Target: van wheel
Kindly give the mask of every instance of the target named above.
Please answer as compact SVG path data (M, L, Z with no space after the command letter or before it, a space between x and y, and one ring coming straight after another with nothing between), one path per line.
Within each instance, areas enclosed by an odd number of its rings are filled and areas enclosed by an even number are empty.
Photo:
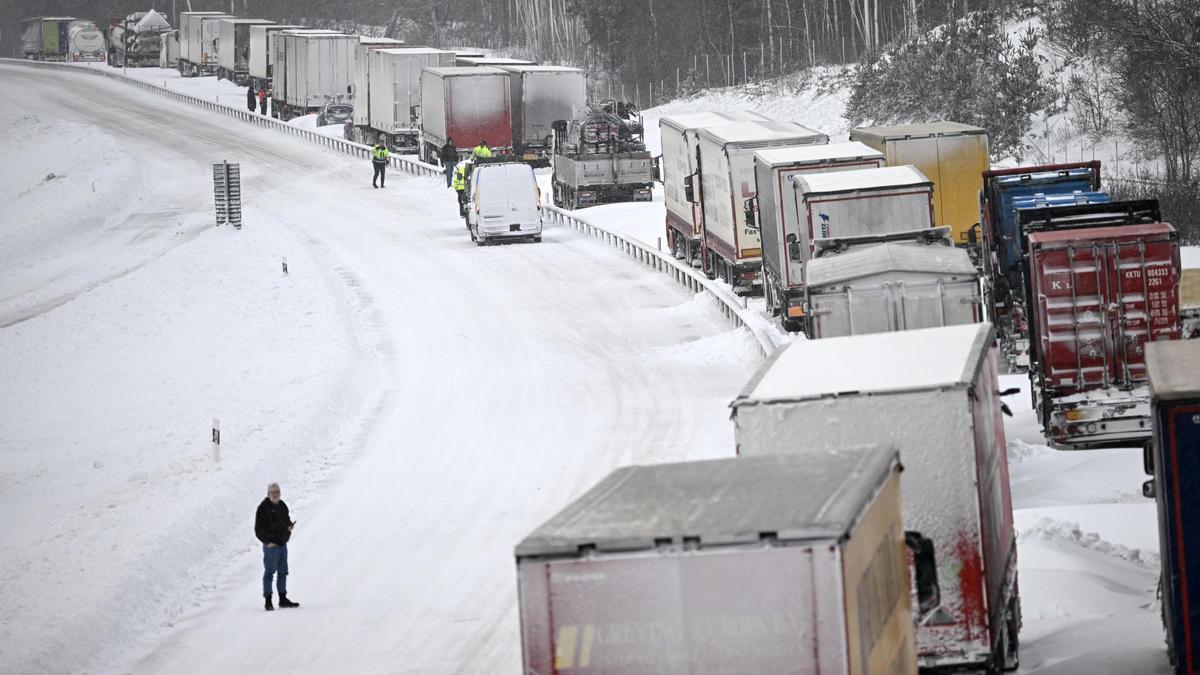
M542 237L543 236L540 235L532 237L532 242L535 243L541 243L542 241Z

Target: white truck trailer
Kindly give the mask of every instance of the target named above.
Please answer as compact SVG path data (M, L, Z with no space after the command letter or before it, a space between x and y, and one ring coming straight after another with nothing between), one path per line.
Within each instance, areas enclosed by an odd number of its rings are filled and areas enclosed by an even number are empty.
M421 75L421 159L432 164L438 164L440 149L451 138L460 153L469 152L480 140L494 151L511 149L513 136L510 106L510 87L508 73L498 68L488 67L455 67L424 68Z
M895 446L905 467L901 480L904 525L930 539L936 558L936 574L917 583L916 623L918 660L922 670L956 672L969 670L997 674L1017 667L1020 609L1017 581L1017 556L1001 399L999 383L992 325L982 324L791 342L764 364L732 404L738 453L743 457L789 454L803 456L812 449L831 449L886 442Z
M359 62L355 64L360 73L366 72L366 84L357 85L352 140L370 145L381 139L394 153L415 154L420 146L420 133L417 114L421 104L421 73L424 68L450 67L454 62L454 52L429 48L387 48L364 51L365 63Z
M226 79L243 86L250 82L249 68L250 50L250 27L258 25L275 25L271 20L259 19L224 18L218 21L218 60L217 75L218 79Z
M689 261L695 268L700 266L701 237L703 232L703 212L692 197L691 178L697 171L696 131L701 128L741 121L770 121L766 117L750 111L706 112L664 116L659 119L661 152L658 159L660 178L662 183L666 216L665 222L667 242L676 259Z
M900 457L890 448L849 446L792 456L735 458L620 468L524 539L516 548L523 673L578 673L686 675L723 673L916 675L916 667L906 543L918 533L905 533L900 514ZM805 448L803 435L792 443Z
M806 266L805 311L808 338L812 339L977 323L982 320L979 274L966 249L953 247L948 226L887 235L819 240L817 255Z
M250 25L249 32L249 47L248 70L251 85L256 89L270 88L272 83L272 67L274 62L273 42L269 39L273 34L287 30L302 30L306 27L299 25L273 24Z
M863 144L851 142L825 145L775 148L757 151L754 156L756 195L748 222L752 219L759 229L762 250L764 295L768 312L779 317L785 330L799 331L804 329L804 271L802 258L789 255L789 247L799 236L796 206L791 187L792 177L796 175L883 167L885 162L883 154Z
M818 131L790 122L739 122L697 129L699 193L694 195L704 213L701 255L702 268L709 277L722 279L740 293L751 293L762 288L762 251L758 229L746 224L745 203L755 196L754 152L763 148L823 145L828 143L828 136Z
M194 77L213 74L218 66L219 19L234 18L227 13L211 12L179 12L180 56L178 62L179 71L183 77Z
M511 91L510 95L514 152L522 160L538 166L548 166L553 148L553 122L560 120L571 120L585 112L587 101L586 74L581 69L561 66L505 65L500 67L510 74Z
M318 111L325 102L331 100L353 103L352 89L354 68L354 48L358 41L358 36L331 32L285 31L276 37L276 72L273 84L272 114L284 121Z

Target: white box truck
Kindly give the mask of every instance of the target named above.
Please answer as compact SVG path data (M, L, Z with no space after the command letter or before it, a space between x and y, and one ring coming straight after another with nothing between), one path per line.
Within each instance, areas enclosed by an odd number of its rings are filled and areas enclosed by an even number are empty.
M354 47L358 40L358 36L327 32L284 31L277 36L277 72L274 90L272 113L284 121L318 111L324 103L331 100L353 103L352 88L354 68ZM284 75L280 83L280 70Z
M808 337L814 339L975 323L982 320L979 274L967 250L953 247L948 226L887 235L820 240L816 257L807 263L805 311Z
M179 12L179 22L180 56L178 62L179 71L183 77L193 77L212 74L217 67L218 55L216 44L218 37L219 19L234 18L230 15L219 12Z
M796 175L883 167L885 162L883 154L863 144L851 142L824 145L774 148L757 151L754 156L756 193L751 214L759 230L762 249L764 295L768 312L779 317L785 330L798 331L803 329L804 280L802 259L791 259L788 248L789 234L798 239L799 228L790 179Z
M745 218L745 202L755 196L754 152L767 147L789 147L828 144L828 136L818 131L790 122L769 121L765 122L736 122L697 130L698 167L700 190L693 195L704 213L701 253L702 268L710 278L722 279L740 293L748 293L761 288L762 278L761 244L758 229L747 225Z
M249 47L248 70L251 83L255 89L270 88L272 81L272 66L274 62L274 55L269 35L287 30L301 30L306 27L299 25L275 24L264 24L262 25L251 25L249 29Z
M905 547L908 541L900 514L900 459L893 449L862 445L809 451L804 455L734 458L619 468L524 539L515 549L524 673L576 673L689 675L698 673L915 674L912 614ZM790 440L805 448L803 435Z
M272 21L261 19L222 18L218 22L218 65L216 73L218 78L230 80L239 85L249 84L250 31L251 27L257 25L274 25Z
M714 126L740 121L770 121L765 116L749 111L718 112L707 111L680 115L663 116L659 119L661 152L658 160L660 179L663 185L664 204L666 212L666 240L675 257L687 261L695 267L700 267L701 236L703 231L703 214L698 204L688 197L692 190L684 185L697 171L696 130L708 126Z
M510 74L511 91L510 96L514 152L520 158L537 166L549 166L553 143L553 122L561 120L572 120L586 111L587 97L586 75L581 69L561 66L505 65L500 67Z
M1001 397L1012 392L1000 392L992 325L980 324L791 342L763 365L732 404L738 453L743 458L784 454L804 457L814 449L832 449L885 442L896 446L905 468L901 480L904 525L930 539L936 558L936 574L918 578L915 613L918 660L922 669L981 670L994 675L1017 667L1020 608L1017 587L1017 561Z
M421 102L420 78L423 69L429 67L446 67L454 62L454 52L429 48L383 48L366 52L367 98L364 103L362 87L356 87L355 119L351 137L357 142L372 144L380 139L394 152L413 155L418 151L420 135L417 113ZM362 69L362 64L356 64L356 68Z

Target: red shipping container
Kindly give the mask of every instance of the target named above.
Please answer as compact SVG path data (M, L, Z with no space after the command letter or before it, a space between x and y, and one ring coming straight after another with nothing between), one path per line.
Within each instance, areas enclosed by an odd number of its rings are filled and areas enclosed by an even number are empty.
M1030 234L1028 251L1032 317L1031 371L1043 424L1052 443L1072 446L1118 444L1149 436L1148 393L1146 386L1145 347L1148 342L1180 338L1179 297L1180 271L1178 236L1172 226L1161 222L1038 232Z

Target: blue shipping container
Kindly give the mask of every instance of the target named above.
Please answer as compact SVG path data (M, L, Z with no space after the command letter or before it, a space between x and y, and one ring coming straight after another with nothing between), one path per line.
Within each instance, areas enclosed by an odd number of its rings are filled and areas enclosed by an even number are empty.
M1036 172L997 177L991 187L993 194L988 195L990 205L994 210L1002 243L996 247L1000 273L1006 275L1016 266L1021 254L1021 234L1016 231L1015 202L1023 199L1027 200L1037 196L1047 197L1080 193L1096 194L1092 190L1099 183L1093 168L1077 168L1072 170Z
M1152 493L1156 497L1159 523L1163 616L1171 658L1176 673L1191 675L1200 672L1200 340L1155 342L1147 345L1146 358L1152 394L1153 440L1147 451L1147 469L1154 474Z

